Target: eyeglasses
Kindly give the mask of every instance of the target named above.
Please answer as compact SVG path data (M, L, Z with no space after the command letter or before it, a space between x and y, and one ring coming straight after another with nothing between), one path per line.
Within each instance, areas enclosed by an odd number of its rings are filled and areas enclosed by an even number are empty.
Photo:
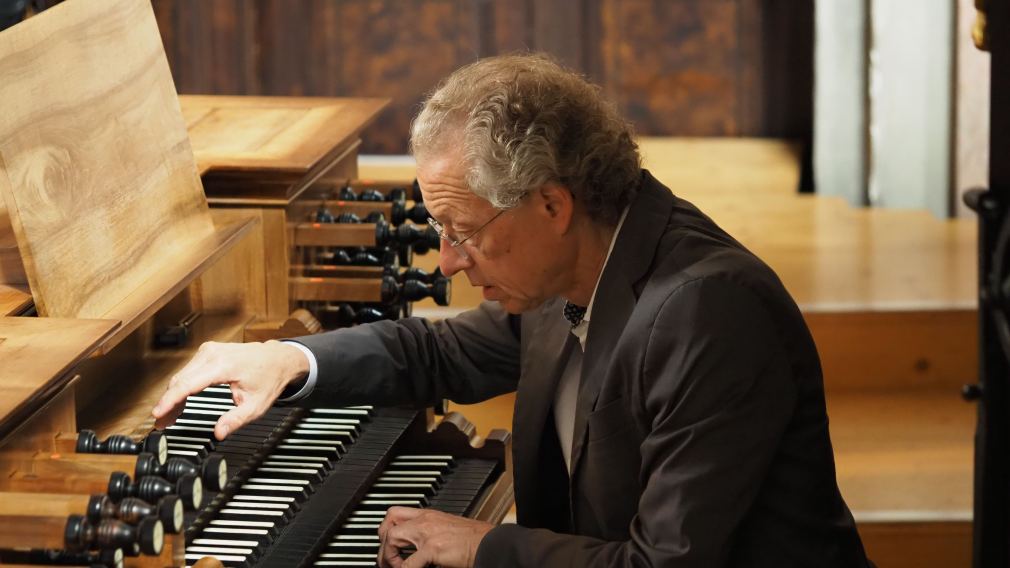
M428 221L429 225L433 228L440 238L450 245L464 260L470 260L470 256L461 245L469 240L479 233L509 209L499 210L499 212L468 236L460 240L453 238L448 234L443 225L429 216Z

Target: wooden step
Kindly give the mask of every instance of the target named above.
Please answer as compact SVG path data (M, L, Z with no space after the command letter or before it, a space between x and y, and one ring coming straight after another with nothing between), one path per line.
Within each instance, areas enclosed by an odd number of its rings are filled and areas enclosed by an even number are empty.
M971 559L973 441L976 415L975 406L962 401L955 390L925 390L915 391L832 393L827 400L832 439L835 451L838 481L844 497L853 513L868 552L878 566L892 568L969 568Z

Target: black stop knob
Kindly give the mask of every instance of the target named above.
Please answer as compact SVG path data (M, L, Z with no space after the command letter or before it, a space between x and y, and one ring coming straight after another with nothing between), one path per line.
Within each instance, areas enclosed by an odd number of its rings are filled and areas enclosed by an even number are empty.
M164 478L156 476L147 476L132 482L129 475L123 472L114 472L110 477L108 485L108 495L116 503L128 497L136 497L149 502L156 502L164 496L173 495L178 495L182 501L184 508L188 510L197 510L202 503L202 484L199 478L193 475L185 475L173 484Z
M401 282L408 280L417 280L429 284L445 277L438 266L431 274L420 268L414 267L410 267L403 271L399 278Z
M345 327L353 325L356 321L357 312L349 303L342 303L337 306L335 316L336 322L338 326Z
M407 211L407 218L417 224L425 224L430 216L427 210L426 205L422 202L417 203Z
M91 430L82 430L78 436L76 451L80 453L129 454L138 454L142 452L148 452L154 454L162 464L167 460L167 440L161 432L153 432L140 442L135 442L127 436L121 435L113 435L103 442L98 440L96 433Z
M334 223L335 219L333 215L325 206L322 206L315 212L314 217L315 221L321 223Z
M380 291L380 295L382 303L391 303L396 301L400 293L400 286L394 277L388 276L383 276L381 280Z
M155 556L160 554L164 544L164 527L159 519L149 517L141 520L139 524L135 526L119 520L104 520L98 525L94 544L103 549L114 548L131 548L135 545L139 545L140 553Z
M404 202L393 202L391 206L390 221L395 227L401 225L407 220L407 210Z
M410 266L413 260L414 250L413 246L409 245L401 245L396 249L395 253L397 256L398 261L401 266Z
M227 481L227 465L224 456L216 455L210 456L199 465L184 458L177 457L169 458L165 464L158 464L150 454L142 453L138 457L134 475L137 479L153 475L162 477L173 484L186 475L200 476L204 486L213 491L220 491Z
M384 247L392 240L393 236L389 223L385 221L380 222L375 224L375 244L380 247Z
M390 189L387 195L387 200L393 202L405 202L407 198L407 189L400 187L395 187Z
M339 265L347 265L352 264L352 259L349 253L343 249L337 249L325 257L326 261L324 264Z
M369 189L362 192L358 198L359 201L381 202L386 200L385 196L377 190L373 189Z
M433 299L438 306L448 306L451 301L451 288L452 290L451 279L443 278L436 278L432 284L431 294Z
M65 526L64 538L65 548L70 551L75 552L85 551L94 538L94 527L84 516L72 514L68 516L67 522Z
M358 266L379 266L383 264L379 258L372 254L364 252L360 252L355 254L350 264Z
M406 280L402 286L402 297L409 302L419 301L430 296L439 306L447 306L451 298L451 281L448 279L440 279L431 284L426 284L418 280Z
M337 193L337 199L347 201L356 201L358 198L357 193L348 185L344 185Z

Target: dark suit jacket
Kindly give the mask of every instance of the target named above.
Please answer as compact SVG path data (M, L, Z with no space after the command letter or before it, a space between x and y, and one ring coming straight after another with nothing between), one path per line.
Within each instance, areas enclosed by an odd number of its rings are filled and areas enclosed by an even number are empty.
M700 212L645 173L599 283L585 351L578 397L570 484L551 415L555 389L570 349L577 345L557 299L521 316L509 316L492 303L437 324L409 318L298 339L319 358L319 384L305 403L429 403L444 397L468 404L516 389L513 454L518 523L494 528L479 545L476 566L660 566L701 568L730 567L864 567L867 561L851 515L837 489L818 355L800 312L774 273Z

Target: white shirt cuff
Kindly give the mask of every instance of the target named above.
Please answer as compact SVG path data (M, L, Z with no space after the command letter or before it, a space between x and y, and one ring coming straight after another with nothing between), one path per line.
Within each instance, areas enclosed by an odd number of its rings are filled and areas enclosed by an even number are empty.
M304 345L295 341L283 340L281 342L294 346L301 350L307 358L309 363L309 371L303 386L299 391L292 395L282 399L278 399L278 402L285 403L289 403L297 401L308 396L314 389L318 375L318 366L316 358L312 352Z

